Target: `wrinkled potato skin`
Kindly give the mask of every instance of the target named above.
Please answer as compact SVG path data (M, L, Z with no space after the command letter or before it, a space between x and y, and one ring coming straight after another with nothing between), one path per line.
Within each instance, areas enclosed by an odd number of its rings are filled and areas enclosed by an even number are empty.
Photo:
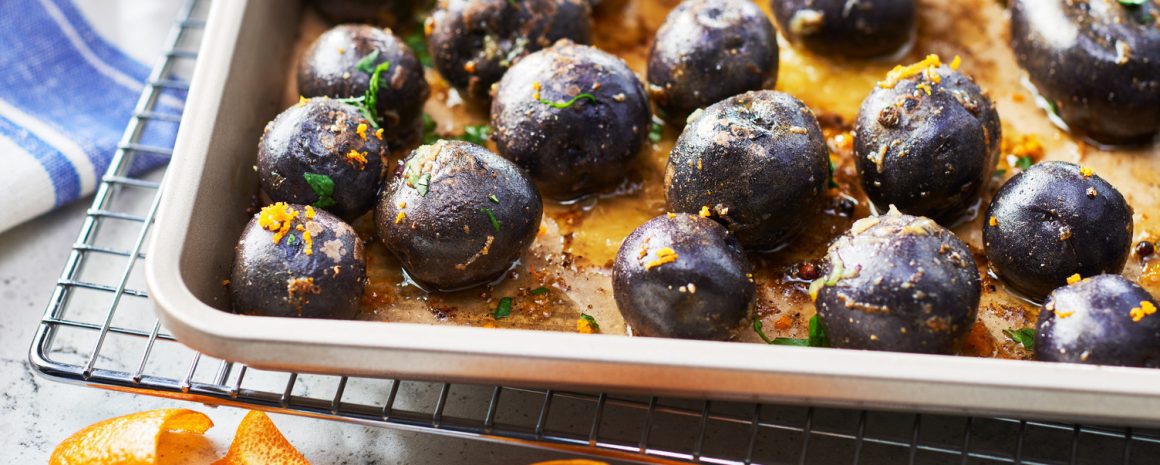
M290 205L302 216L295 223L314 231L312 253L308 256L304 251L303 231L292 231L277 243L273 242L273 233L259 226L257 214L246 226L235 248L235 259L229 283L232 305L236 313L264 316L345 319L353 318L359 312L359 303L366 281L364 245L352 227L326 211L315 209L315 217L311 220L305 218L305 205ZM302 281L312 277L312 282Z
M916 9L915 0L771 0L771 7L780 29L789 40L825 56L836 56L860 59L888 55L897 52L906 47L914 34Z
M405 161L405 167L385 186L375 217L378 234L385 245L401 262L410 277L420 285L433 290L455 290L487 283L499 278L529 247L538 233L543 211L541 197L533 184L515 165L480 146L460 141L439 141L434 144L418 147ZM407 166L415 166L418 171L430 175L427 194L423 195L408 178ZM489 208L499 223L498 231L484 210Z
M801 232L819 213L825 198L829 166L828 147L814 114L802 102L787 94L775 91L757 91L742 94L712 105L693 117L671 152L666 172L666 198L671 211L698 214L704 207L748 248L760 250L778 248Z
M1120 273L1127 261L1132 243L1133 211L1119 191L1096 174L1084 176L1077 165L1065 162L1051 161L1037 164L1007 181L995 195L987 210L983 226L983 240L986 255L996 273L1011 287L1038 301L1053 290L1065 284L1068 277L1077 273L1084 277L1107 273Z
M883 212L893 204L903 213L929 217L948 227L956 224L978 200L981 191L993 174L1000 150L1001 130L999 116L991 100L970 78L946 65L937 68L941 80L936 84L921 74L903 80L891 88L875 87L863 102L855 124L855 145L856 163L862 186L870 200ZM929 86L931 95L917 86Z
M393 146L406 146L417 141L421 134L423 104L431 93L422 66L411 49L390 31L365 25L339 25L319 36L305 53L299 65L297 81L300 95L307 97L322 97L343 98L363 96L369 87L371 74L357 69L358 62L378 49L378 54L371 67L388 62L390 67L381 75L376 107L385 139Z
M324 98L317 98L299 105L291 106L267 125L259 144L257 169L262 189L274 201L315 205L320 199L304 177L305 173L328 175L334 182L333 198L336 203L325 208L344 219L353 220L373 207L384 169L383 157L387 152L386 144L373 135L373 129L367 130L365 139L357 134L358 125L368 123L353 106ZM349 161L345 155L353 150L365 154L366 165Z
M678 214L658 216L634 230L623 242L613 266L613 291L617 306L634 333L640 336L724 340L732 338L747 315L755 294L753 282L748 278L749 266L740 245L718 223L693 215ZM678 257L671 262L649 267L658 257L658 251L666 247L673 249Z
M869 350L950 354L955 352L974 323L981 294L981 280L976 263L968 247L951 232L927 218L892 213L858 220L849 232L835 240L828 250L825 268L828 274L819 279L836 281L818 290L815 306L833 347Z
M490 97L491 88L512 65L528 54L547 47L562 39L568 39L578 43L587 44L591 42L591 5L585 0L439 0L425 26L429 49L436 68L444 78L468 98L477 101L487 101Z
M671 11L658 31L649 54L647 70L649 95L661 110L662 115L671 123L681 125L692 111L744 92L774 87L778 66L778 50L776 32L765 13L749 1L725 0L686 0Z
M1160 309L1154 298L1137 284L1119 275L1099 275L1077 283L1058 288L1049 295L1039 315L1035 347L1036 359L1045 361L1154 368L1160 367L1160 315L1145 316L1134 322L1130 310L1142 307L1145 301Z
M553 46L529 55L515 65L500 83L491 107L492 135L499 153L527 171L547 197L568 200L609 189L620 183L645 143L650 125L650 109L643 85L622 60L592 47L562 41ZM591 94L596 100L580 99L567 108L556 108L540 100L558 103L567 102L582 93ZM537 83L541 86L537 100L535 87Z
M1104 0L1011 0L1011 45L1019 62L1041 95L1054 104L1058 114L1074 132L1104 144L1137 144L1149 142L1160 129L1160 29L1155 26L1160 20L1160 4L1147 0L1137 7Z

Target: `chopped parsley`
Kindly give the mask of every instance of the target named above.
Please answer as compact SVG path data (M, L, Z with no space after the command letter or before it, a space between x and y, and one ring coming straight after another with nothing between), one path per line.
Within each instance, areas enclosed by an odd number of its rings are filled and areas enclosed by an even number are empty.
M828 178L828 188L838 188L839 186L834 179L834 173L836 169L835 163L831 160L829 161Z
M480 211L485 213L490 221L492 227L499 233L501 224L494 214L491 208L481 208Z
M1148 0L1117 0L1122 5L1132 7L1136 7L1144 5Z
M422 25L420 25L417 31L403 38L408 47L412 50L420 62L425 67L431 67L433 63L427 47L426 40L422 31Z
M307 172L303 176L315 194L317 199L312 205L319 208L327 208L336 204L336 202L333 196L335 184L332 178L326 175Z
M664 127L664 123L661 119L654 115L653 114L650 126L649 135L649 140L654 143L660 142L663 137Z
M1051 113L1057 116L1060 116L1059 108L1057 103L1053 100L1047 100L1048 110Z
M819 318L816 314L809 320L808 333L808 338L771 338L763 332L763 326L760 319L754 319L753 326L754 330L762 340L768 344L775 345L784 345L808 347L829 347L829 342L824 330L821 326Z
M464 133L459 139L482 146L486 145L488 139L489 139L491 127L487 125L470 125L464 127Z
M534 289L530 290L529 293L533 295L543 295L548 293L549 289L546 287L541 286L541 287Z
M1020 168L1023 171L1025 171L1031 167L1035 163L1033 159L1029 156L1020 156L1016 162L1016 167Z
M358 61L356 65L356 69L365 73L370 74L374 72L375 68L375 62L378 58L380 52L378 49L374 49Z
M581 319L587 322L593 331L599 331L600 327L595 318L588 314L582 312Z
M539 101L544 104L557 109L564 109L570 107L580 100L584 99L589 100L594 103L598 101L593 94L587 93L581 93L566 102L554 102L546 99L540 98Z
M511 313L513 301L513 298L509 297L502 297L499 301L495 310L492 316L497 320L509 317Z
M1020 344L1027 350L1034 350L1036 330L1033 328L1024 328L1015 330L1009 329L1002 330L1003 334L1013 341Z
M286 240L287 245L293 245L296 241L297 240L295 236L291 234L287 235Z
M418 159L414 158L405 165L404 173L405 181L407 185L417 190L421 196L425 197L429 190L430 180L431 176L430 173L423 173L418 163Z
M368 111L373 117L374 122L378 120L377 102L382 80L381 76L390 69L391 62L384 62L377 65L372 72L369 84L364 97L364 103Z
M496 204L498 204L500 203L498 197L494 194L492 194L488 196L488 199L492 202Z
M1006 169L996 169L994 173L994 176L1000 178L1004 177L1006 175L1007 171Z

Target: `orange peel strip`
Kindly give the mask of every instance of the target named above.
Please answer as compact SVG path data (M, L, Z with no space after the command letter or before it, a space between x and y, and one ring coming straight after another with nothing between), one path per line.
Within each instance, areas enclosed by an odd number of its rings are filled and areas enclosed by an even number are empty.
M295 448L289 442L265 413L258 411L250 411L239 424L233 441L225 457L217 461L212 465L310 465L309 461Z
M532 465L609 465L605 462L601 462L583 459L567 459L563 460L557 460L533 463Z
M53 452L49 460L49 465L84 465L88 464L151 465L158 460L158 444L164 432L201 434L214 425L209 417L199 412L186 409L161 409L141 412L105 420L91 425L75 433L60 443Z

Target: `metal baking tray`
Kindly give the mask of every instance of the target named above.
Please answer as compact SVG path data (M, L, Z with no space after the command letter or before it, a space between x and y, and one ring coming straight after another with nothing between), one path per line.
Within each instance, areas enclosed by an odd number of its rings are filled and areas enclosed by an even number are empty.
M521 386L549 385L564 389L614 389L620 391L733 400L804 403L811 405L993 415L1016 414L1034 418L1160 425L1160 370L1039 363L1011 360L922 355L566 333L548 331L369 321L310 320L245 316L230 313L222 278L228 275L235 242L245 222L257 181L253 166L256 143L264 125L283 108L301 17L300 4L269 0L215 1L170 168L146 264L146 279L161 320L179 341L207 354L262 369L459 382L482 382Z

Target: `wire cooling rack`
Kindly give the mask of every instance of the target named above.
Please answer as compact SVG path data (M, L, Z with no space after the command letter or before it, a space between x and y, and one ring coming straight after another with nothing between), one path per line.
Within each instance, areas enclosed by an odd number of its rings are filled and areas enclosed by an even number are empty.
M29 350L31 363L40 374L55 380L120 391L466 437L571 452L632 462L755 463L765 464L898 463L1144 464L1160 462L1160 433L1125 428L1085 426L1006 419L827 409L798 406L728 402L416 381L312 375L264 371L205 356L175 342L154 316L140 273L145 245L161 193L162 168L141 174L134 169L149 159L170 157L171 146L148 145L150 131L175 130L182 115L166 110L165 95L185 93L205 24L209 0L190 0L175 23L164 59L154 68L113 161L103 178Z

